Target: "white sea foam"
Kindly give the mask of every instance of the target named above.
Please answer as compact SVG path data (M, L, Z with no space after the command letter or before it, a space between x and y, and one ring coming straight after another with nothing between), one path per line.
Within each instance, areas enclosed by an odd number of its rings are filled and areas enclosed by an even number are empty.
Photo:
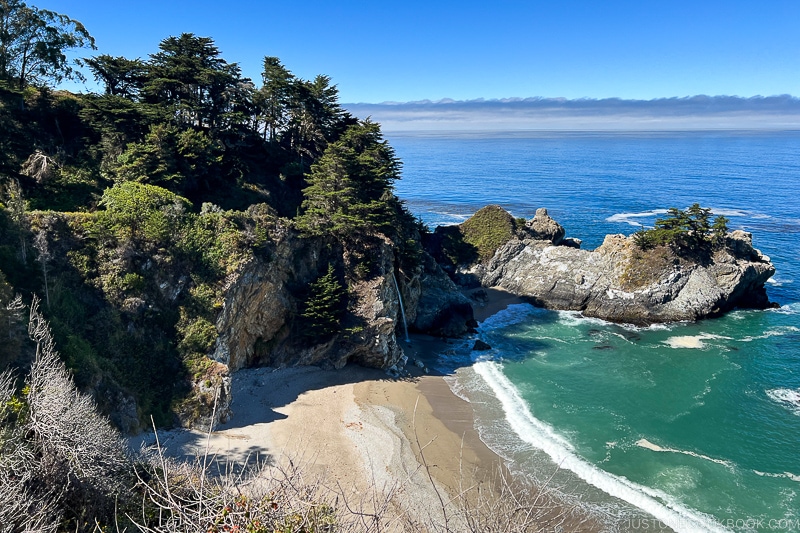
M731 340L731 338L712 334L703 333L695 336L676 336L668 338L664 343L673 348L703 349L708 345L703 341L711 339L720 339Z
M591 324L601 326L608 326L614 323L598 318L592 317L587 317L583 315L578 311L556 311L559 316L559 321L564 324L570 326L575 326L583 324Z
M758 340L776 336L782 336L786 335L790 333L800 332L800 328L793 326L781 326L774 328L770 329L761 335L755 336L748 336L741 339L742 342L751 342L754 340Z
M619 338L631 344L635 344L634 340L633 340L628 336L615 332L611 332L611 335ZM639 337L634 337L637 338Z
M668 323L654 323L647 326L639 326L628 323L617 323L595 317L588 317L583 315L580 311L566 310L553 311L558 313L560 322L565 325L570 326L576 326L586 324L601 326L612 326L621 328L630 331L640 332L641 331L670 330L676 325L680 325L680 322Z
M658 330L667 331L673 329L673 324L661 323L655 323L645 327L638 327L632 326L633 328L641 330L654 330L652 331ZM622 326L627 326L626 324ZM678 324L680 323L675 323Z
M678 453L698 458L722 465L733 469L733 465L728 461L720 459L716 459L705 455L690 451L671 448L666 447L662 447L649 441L646 439L641 439L634 444L640 447L645 448L657 452L661 452Z
M662 215L668 212L666 209L654 209L656 210L634 213L621 213L615 214L605 219L608 222L625 223L639 228L642 224L638 221L632 219L653 217L658 215Z
M488 331L505 327L520 323L524 321L536 312L548 312L540 310L529 304L524 303L520 304L514 304L510 305L505 309L487 318L480 324L478 329L482 331Z
M800 303L794 303L792 304L785 305L778 308L768 309L767 311L776 313L781 314L787 314L789 315L800 314Z
M800 476L789 472L779 473L769 473L753 470L754 473L760 476L765 477L780 478L784 478L789 479L796 482L800 482Z
M779 287L793 283L793 279L777 279L774 277L772 277L767 280L767 283L769 283L777 287Z
M765 391L768 396L773 400L790 409L791 411L800 416L800 389L788 389L783 388L779 389L774 389Z
M713 215L717 216L734 217L742 217L749 216L749 213L739 210L734 209L714 208L712 206L711 210ZM763 218L758 216L755 218ZM765 217L770 218L769 215Z
M512 383L505 377L497 363L490 361L480 361L473 368L490 386L495 396L500 401L507 420L520 438L526 443L544 451L559 466L572 472L588 483L647 512L673 529L678 532L716 531L727 531L710 517L684 507L664 492L636 484L623 477L607 473L579 457L570 443L554 432L552 428L534 417Z

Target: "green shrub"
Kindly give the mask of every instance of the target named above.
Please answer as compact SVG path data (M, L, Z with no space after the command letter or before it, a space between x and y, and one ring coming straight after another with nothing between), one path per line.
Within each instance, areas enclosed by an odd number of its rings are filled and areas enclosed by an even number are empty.
M179 335L182 337L178 344L179 351L184 354L198 353L202 354L206 354L213 348L218 336L215 325L203 318L197 318L188 322L185 326L179 323L178 328Z
M170 235L171 230L177 226L176 222L183 212L191 207L191 202L161 187L134 182L126 182L115 185L104 192L100 204L107 209L98 216L116 235L119 240L139 241L143 240L159 243L166 240Z
M496 205L490 205L478 210L470 219L459 225L465 242L474 246L477 250L479 258L483 261L490 259L499 248L514 237L516 230L516 221L508 212Z
M128 294L140 294L144 291L146 283L144 277L136 273L126 273L121 280L121 286Z

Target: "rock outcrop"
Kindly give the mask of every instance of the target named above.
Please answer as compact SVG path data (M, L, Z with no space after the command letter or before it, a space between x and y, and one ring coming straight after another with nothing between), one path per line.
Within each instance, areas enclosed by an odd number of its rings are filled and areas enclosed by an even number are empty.
M763 308L769 305L763 284L776 272L769 259L752 246L752 235L741 231L729 233L725 246L717 246L712 255L703 262L680 257L666 246L644 251L635 246L632 238L621 235L608 235L601 246L593 251L580 250L566 240L544 210L539 210L534 220L528 222L527 227L543 238L513 238L500 248L488 262L461 269L460 276L471 275L487 287L499 287L530 300L534 304L552 309L581 311L585 315L613 321L637 324L692 320L718 315L735 307L752 307Z
M553 245L560 245L565 236L565 229L557 222L549 216L546 208L540 208L536 210L534 218L526 222L525 226L532 239L550 241Z
M433 335L448 337L456 337L467 332L469 328L476 327L477 323L473 320L473 310L470 301L447 275L431 256L425 254L422 273L419 278L420 289L416 308L409 313L413 329Z

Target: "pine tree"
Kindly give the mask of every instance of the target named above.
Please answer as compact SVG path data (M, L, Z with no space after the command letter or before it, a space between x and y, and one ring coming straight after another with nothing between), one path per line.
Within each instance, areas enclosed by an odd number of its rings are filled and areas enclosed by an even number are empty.
M711 228L713 236L715 243L720 244L724 244L728 232L728 228L727 224L730 220L725 217L719 214L715 219L713 224Z
M304 320L304 335L310 337L327 337L336 333L340 330L340 322L344 309L343 305L344 289L335 274L333 265L329 263L327 273L312 283L309 288L309 295L305 305L305 310L301 315Z

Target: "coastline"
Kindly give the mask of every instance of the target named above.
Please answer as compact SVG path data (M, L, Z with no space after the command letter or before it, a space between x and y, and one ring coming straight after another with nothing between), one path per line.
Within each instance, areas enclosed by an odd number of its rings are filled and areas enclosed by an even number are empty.
M454 341L416 334L404 349L409 358L406 378L392 379L380 370L349 366L337 371L310 367L244 369L233 375L233 417L210 433L180 429L159 433L159 441L168 455L191 460L208 452L221 472L232 464L259 463L299 466L305 478L314 477L341 495L349 506L370 512L380 507L388 519L388 531L446 523L456 531L465 530L463 506L476 513L519 497L523 503L535 501L541 509L535 519L543 531L603 531L603 525L586 514L557 502L538 487L516 485L502 458L484 444L474 426L472 405L453 393L441 373L428 374L410 362L416 359L428 365L449 348ZM482 321L510 305L524 302L518 297L496 289L487 289L486 297L474 305L476 319ZM155 442L153 433L129 439L132 447Z

